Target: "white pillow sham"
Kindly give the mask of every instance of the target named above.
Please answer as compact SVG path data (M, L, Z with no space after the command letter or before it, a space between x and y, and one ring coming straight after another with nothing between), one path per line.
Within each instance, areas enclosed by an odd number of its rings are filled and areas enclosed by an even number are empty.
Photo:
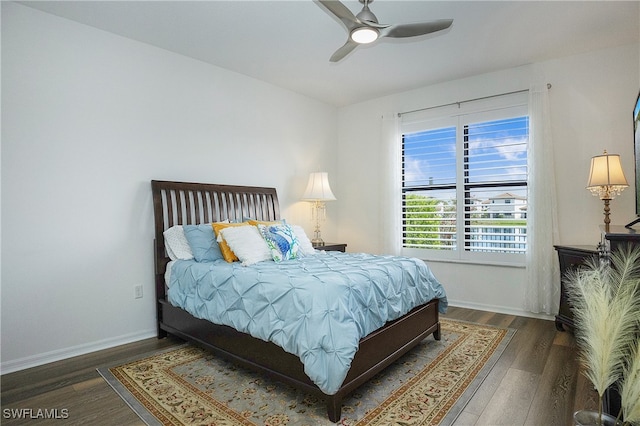
M290 225L293 230L296 237L298 241L299 247L299 252L306 256L311 255L315 255L316 251L313 246L310 240L301 226L297 225Z
M168 255L171 260L189 260L194 258L193 254L185 235L182 225L176 225L164 231L163 233L165 241L165 247Z
M267 260L273 260L271 253L265 241L260 234L256 226L247 225L243 226L231 227L220 230L220 235L242 263L242 265L247 266L259 262Z

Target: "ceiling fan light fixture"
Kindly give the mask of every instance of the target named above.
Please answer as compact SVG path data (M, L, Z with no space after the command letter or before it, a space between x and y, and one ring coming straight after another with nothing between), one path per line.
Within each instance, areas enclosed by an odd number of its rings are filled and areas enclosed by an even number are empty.
M363 26L365 27L360 27L356 28L351 32L350 36L353 41L359 44L367 44L372 42L376 40L379 35L378 31L374 28Z
M438 32L448 28L453 24L453 19L441 19L418 23L402 24L380 24L377 18L368 7L373 0L358 0L364 5L361 11L356 15L339 0L314 0L330 13L340 20L348 32L348 38L345 44L335 51L330 58L330 62L337 62L341 60L360 45L374 42L379 38L403 38L415 37Z

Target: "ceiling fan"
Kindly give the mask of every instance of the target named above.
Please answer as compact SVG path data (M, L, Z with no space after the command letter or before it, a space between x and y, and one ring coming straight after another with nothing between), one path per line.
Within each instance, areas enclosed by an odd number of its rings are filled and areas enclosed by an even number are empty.
M382 37L403 38L419 36L443 30L450 27L453 23L453 19L444 19L425 22L421 23L403 24L394 25L378 23L377 17L369 10L369 4L374 0L358 0L364 5L362 10L358 14L354 16L352 12L338 0L318 0L325 8L343 22L349 32L349 37L346 43L341 47L331 56L330 61L335 62L339 61L352 51L360 44L368 44Z

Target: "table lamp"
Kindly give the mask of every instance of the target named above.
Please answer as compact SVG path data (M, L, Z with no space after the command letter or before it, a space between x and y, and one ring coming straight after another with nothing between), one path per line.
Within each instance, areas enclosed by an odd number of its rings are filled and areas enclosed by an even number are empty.
M328 179L328 173L324 172L315 172L310 174L308 184L302 198L303 201L308 201L312 203L312 217L314 217L316 222L315 229L315 233L314 237L311 241L313 246L321 246L325 244L321 237L320 226L320 221L326 219L325 201L337 200L331 190Z
M599 196L604 202L604 220L606 232L609 232L610 216L610 201L620 194L623 189L629 186L624 174L620 161L620 156L616 154L608 154L606 149L602 155L594 156L591 161L591 168L587 188L591 191L594 196Z

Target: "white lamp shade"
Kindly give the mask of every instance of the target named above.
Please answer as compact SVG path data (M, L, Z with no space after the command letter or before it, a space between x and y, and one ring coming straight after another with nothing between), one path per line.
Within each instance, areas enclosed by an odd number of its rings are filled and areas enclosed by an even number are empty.
M606 152L602 155L596 156L592 158L588 185L587 188L590 188L602 186L628 186L620 161L620 156L616 154L608 154Z
M331 190L328 179L328 173L324 172L315 172L310 174L307 187L303 195L302 200L307 201L322 201L337 200Z

